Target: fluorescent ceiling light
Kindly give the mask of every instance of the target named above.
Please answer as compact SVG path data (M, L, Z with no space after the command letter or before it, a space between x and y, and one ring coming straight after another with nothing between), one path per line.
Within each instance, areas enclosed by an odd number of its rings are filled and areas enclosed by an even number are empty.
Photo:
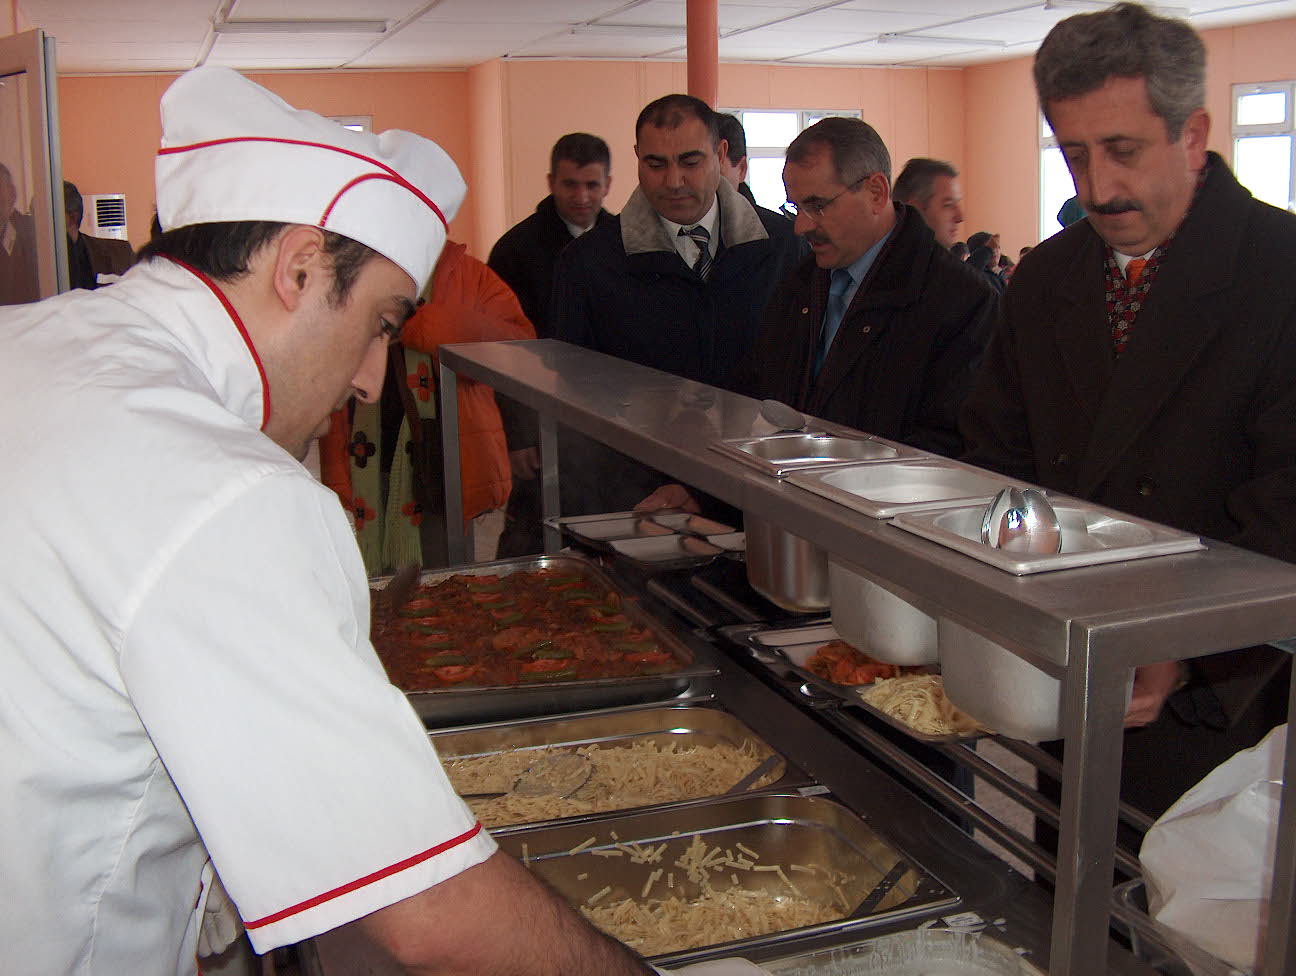
M576 26L572 33L619 34L632 34L640 36L680 37L686 35L686 28L673 26L624 23L594 23Z
M910 34L902 33L884 33L879 35L877 39L879 43L901 43L931 45L950 45L964 47L1007 47L1007 42L1002 40L962 38L943 36Z
M329 33L356 34L384 34L389 27L386 20L241 20L215 23L212 29L219 34L265 34L288 33L312 34Z

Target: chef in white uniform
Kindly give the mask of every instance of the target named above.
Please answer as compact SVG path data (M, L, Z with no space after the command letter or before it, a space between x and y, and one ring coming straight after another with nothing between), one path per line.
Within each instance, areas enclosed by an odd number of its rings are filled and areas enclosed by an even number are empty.
M118 284L0 313L0 440L6 455L0 523L4 568L0 581L0 973L190 976L214 863L259 953L360 919L368 933L416 972L646 974L652 970L597 932L496 847L451 789L412 710L387 680L368 640L368 599L361 559L336 496L313 480L297 460L339 402L378 397L387 346L429 276L465 189L456 167L436 145L409 133L358 134L288 105L228 69L203 68L179 78L162 99L163 141L157 165L159 217L169 231Z

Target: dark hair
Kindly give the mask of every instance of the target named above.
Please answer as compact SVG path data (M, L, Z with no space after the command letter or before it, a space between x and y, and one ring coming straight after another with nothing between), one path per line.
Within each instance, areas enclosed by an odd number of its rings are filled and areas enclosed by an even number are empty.
M66 215L75 215L79 224L84 215L84 204L82 196L77 187L71 182L64 179L63 184L64 207Z
M959 176L958 170L951 164L945 161L922 157L909 159L894 184L892 195L894 201L915 205L922 209L929 204L935 192L936 177L945 176L953 179Z
M973 267L985 271L989 271L992 262L993 256L991 249L985 245L971 247L967 263Z
M649 103L640 113L635 123L635 136L637 141L645 124L659 128L676 129L689 117L697 119L707 128L713 147L717 147L720 139L719 124L717 114L702 100L693 96L678 93L664 96Z
M1155 15L1137 3L1119 3L1106 10L1070 17L1054 26L1038 49L1034 63L1034 79L1042 110L1047 118L1051 102L1086 95L1100 88L1112 77L1145 79L1151 110L1165 122L1170 141L1177 141L1188 117L1205 103L1205 49L1200 37L1187 22Z
M838 183L849 185L874 173L881 173L889 182L891 173L891 162L887 148L874 128L860 119L832 116L823 119L801 132L788 147L786 158L789 163L801 164L824 147L829 148Z
M173 258L221 282L233 281L249 273L252 260L260 251L274 242L291 224L266 221L239 221L196 224L165 231L140 248L139 260L156 257ZM323 251L332 261L333 282L329 302L335 308L344 305L362 269L378 253L366 245L325 229Z
M985 246L988 250L993 236L990 232L983 231L972 234L968 239L967 244L970 251L975 251L978 247Z
M727 141L727 150L726 157L731 165L736 166L747 154L745 131L741 122L736 116L726 113L717 113L719 132L719 137Z
M950 252L956 257L966 259L969 253L969 249L967 243L960 241L956 241L950 248Z
M606 172L610 174L610 152L607 143L600 137L585 132L577 132L564 135L558 139L551 151L549 174L556 174L560 161L569 161L579 168L589 165L599 163L604 165Z

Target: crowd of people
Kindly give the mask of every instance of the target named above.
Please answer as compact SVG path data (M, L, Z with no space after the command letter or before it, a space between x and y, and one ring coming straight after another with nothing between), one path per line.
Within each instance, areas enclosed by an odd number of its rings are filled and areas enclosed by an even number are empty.
M654 99L634 122L637 185L618 215L605 210L613 163L602 138L574 132L553 145L546 197L479 262L445 237L467 187L438 146L411 133L358 134L289 105L228 69L202 68L181 77L165 94L157 180L159 231L118 283L0 311L4 441L11 449L2 526L12 571L0 587L0 873L21 896L0 913L3 953L34 973L191 975L235 910L261 953L353 922L410 971L650 976L653 968L596 930L498 848L451 789L414 712L387 680L368 640L368 573L399 560L437 557L435 370L442 342L549 337L798 410L1215 539L1295 562L1296 296L1284 278L1296 255L1296 217L1254 200L1208 145L1204 46L1188 25L1127 3L1058 22L1035 56L1035 88L1072 173L1083 218L1006 265L994 232L959 239L964 205L954 165L911 159L893 180L889 148L866 120L825 117L787 147L783 213L753 204L740 125L687 94ZM1223 758L1255 742L1285 715L1287 656L1269 647L1137 668L1124 753L1125 798L1155 815ZM504 555L539 550L536 430L528 412L464 382L466 517L509 502ZM696 492L590 444L563 444L564 511L707 504ZM0 167L0 261L25 259L8 171ZM324 478L345 506L298 463L321 436Z

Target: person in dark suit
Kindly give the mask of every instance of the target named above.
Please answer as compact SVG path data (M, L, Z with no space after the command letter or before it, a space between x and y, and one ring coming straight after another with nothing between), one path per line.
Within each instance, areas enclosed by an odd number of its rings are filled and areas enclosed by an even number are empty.
M63 183L70 283L73 289L80 288L90 290L100 287L99 275L121 276L130 268L134 261L134 254L127 241L94 237L81 233L80 226L84 217L84 201L76 185L67 180Z
M18 193L10 169L0 162L0 305L23 304L36 301L39 297L37 257L34 222L31 216L20 212L16 208Z
M813 252L781 284L769 304L756 343L730 379L733 389L754 397L778 399L812 415L949 456L961 450L956 417L994 322L998 297L988 281L942 248L917 209L891 200L889 152L874 129L859 119L828 118L807 129L789 146L784 177L789 199L797 208L796 230L808 240Z
M560 254L574 239L614 219L602 206L611 186L610 151L602 137L580 132L565 134L552 146L548 182L550 193L536 205L535 212L504 233L492 249L487 264L513 291L540 339L552 336L550 301L552 297L554 270ZM534 412L505 397L497 397L508 444L513 483L497 553L501 557L524 555L541 550L538 432Z
M967 461L1151 520L1296 562L1296 295L1288 281L1296 256L1296 217L1255 200L1207 145L1204 45L1189 25L1126 3L1059 22L1044 40L1033 67L1040 101L1071 170L1086 217L1038 245L1021 263L1004 296L1001 323L962 415ZM1126 724L1122 792L1126 801L1156 816L1223 759L1255 743L1286 714L1285 655L1268 647L1139 667Z

